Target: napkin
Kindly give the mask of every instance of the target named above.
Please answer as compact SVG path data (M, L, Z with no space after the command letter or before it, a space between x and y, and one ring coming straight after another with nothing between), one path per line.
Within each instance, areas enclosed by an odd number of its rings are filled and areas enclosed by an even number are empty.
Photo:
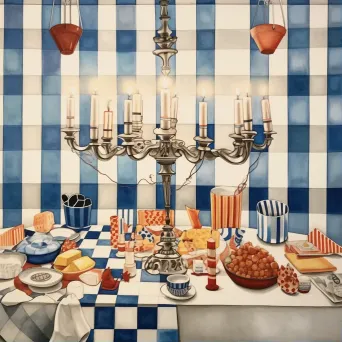
M6 306L11 306L26 302L33 300L31 299L33 298L29 296L24 292L17 289L7 293L3 296L0 303Z
M91 330L85 318L79 301L75 295L71 294L62 300L59 304L56 311L54 326L54 331L52 336L49 342L85 342L87 339Z

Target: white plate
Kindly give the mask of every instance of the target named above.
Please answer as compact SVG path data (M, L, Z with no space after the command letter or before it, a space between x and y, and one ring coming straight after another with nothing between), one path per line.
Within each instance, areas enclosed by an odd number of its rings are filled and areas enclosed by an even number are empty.
M36 287L44 288L53 286L57 284L61 281L63 277L62 273L56 270L47 268L39 267L35 268L34 266L34 268L30 268L23 271L19 274L19 279L25 284ZM38 281L30 278L38 275L39 278L40 273L41 274L47 279L42 281Z
M60 238L64 240L67 239L78 241L76 240L79 239L79 233L74 233L76 232L71 229L67 228L55 228L50 231L50 233L56 240L56 238Z
M165 226L163 225L154 225L150 226L147 226L145 227L149 229L153 232L157 232L155 233L160 232L161 232L163 227Z
M140 259L142 259L151 255L152 255L153 251L154 250L148 250L150 251L138 252L137 252L134 254L135 258Z
M166 297L170 299L182 301L188 300L194 297L196 293L196 290L194 286L191 287L191 288L185 296L180 296L182 297L175 296L170 293L167 288L167 284L165 284L161 286L160 290L162 294Z
M60 282L55 285L54 286L41 288L42 287L29 286L30 289L34 292L40 294L49 294L55 292L56 292L62 288L62 282Z

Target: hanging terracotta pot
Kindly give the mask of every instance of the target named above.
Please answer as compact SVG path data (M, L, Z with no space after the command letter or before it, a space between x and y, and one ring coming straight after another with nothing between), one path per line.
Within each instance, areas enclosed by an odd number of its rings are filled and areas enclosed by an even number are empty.
M278 25L274 23L274 5L272 1L273 0L259 0L255 14L253 19L252 26L254 25L254 21L258 12L259 6L262 1L264 2L264 12L271 4L272 8L272 12L273 24L264 23L264 24L257 25L250 30L252 38L253 38L259 50L263 54L273 54L277 48L282 39L286 33L285 20L281 0L279 2L280 7L284 26ZM264 19L266 17L265 11L264 13Z
M67 23L67 0L64 0L63 4L64 12L64 23L58 24L51 27L51 23L53 18L54 4L55 0L53 2L50 19L50 33L62 55L71 55L74 51L83 32L81 15L80 12L78 1L76 3L78 9L80 26L75 25L71 23L72 18L71 11L71 0L69 0L69 23Z

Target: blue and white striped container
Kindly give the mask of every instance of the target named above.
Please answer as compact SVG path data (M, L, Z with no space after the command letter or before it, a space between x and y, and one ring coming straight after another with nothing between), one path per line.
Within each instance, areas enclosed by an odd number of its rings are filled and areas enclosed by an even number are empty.
M279 244L287 240L288 236L288 217L289 209L287 205L279 201L275 200L264 200L257 203L257 236L265 242L275 244Z
M91 225L91 216L92 202L89 206L81 207L71 207L64 204L64 210L66 225L68 227L75 230L80 230L89 228Z
M191 289L189 276L185 275L171 275L167 277L167 288L169 292L173 295L178 297L185 296L187 292Z

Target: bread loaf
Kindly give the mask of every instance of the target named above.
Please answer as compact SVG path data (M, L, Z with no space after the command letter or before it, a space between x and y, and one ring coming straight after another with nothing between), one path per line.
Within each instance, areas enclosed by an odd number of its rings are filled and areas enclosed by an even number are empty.
M54 215L52 212L48 211L47 211L35 215L34 218L33 226L34 226L36 232L45 233L49 232L52 228L55 222L54 221Z

